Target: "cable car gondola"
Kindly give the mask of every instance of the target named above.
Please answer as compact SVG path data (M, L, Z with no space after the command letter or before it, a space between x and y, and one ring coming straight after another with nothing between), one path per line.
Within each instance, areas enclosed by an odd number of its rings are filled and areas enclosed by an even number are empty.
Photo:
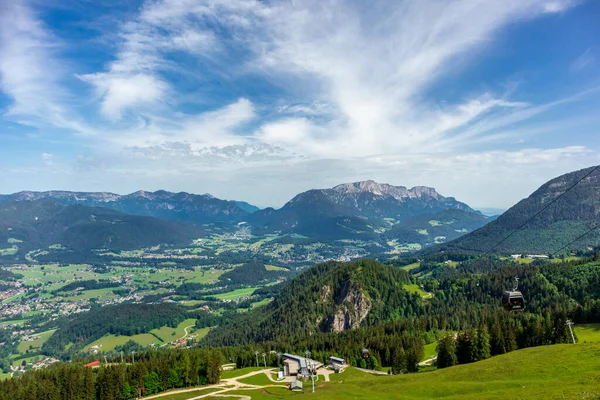
M521 292L517 290L518 288L518 278L516 277L515 279L517 283L516 287L511 291L505 291L502 298L503 306L507 311L521 311L525 309L525 304L523 296Z

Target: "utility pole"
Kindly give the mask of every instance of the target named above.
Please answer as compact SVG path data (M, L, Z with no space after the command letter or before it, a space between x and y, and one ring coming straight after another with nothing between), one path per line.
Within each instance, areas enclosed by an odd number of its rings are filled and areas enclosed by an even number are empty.
M265 368L267 368L266 359L266 353L262 353L262 355L264 363Z
M123 351L120 352L121 358L121 362L122 364L124 360L123 359L123 353L124 355Z
M307 350L305 353L306 357L307 357L306 362L307 360L307 365L310 369L311 378L312 382L312 391L314 394L314 365L312 359L309 359L311 352ZM310 361L310 365L309 363Z
M572 325L574 324L571 320L567 320L566 324L568 325L570 332L570 333L572 337L573 344L577 344L576 343L572 329Z
M132 364L136 363L135 362L135 360L134 356L136 352L134 351L130 352L132 353Z
M255 351L256 361L256 366L259 367L258 354L260 353L257 351Z

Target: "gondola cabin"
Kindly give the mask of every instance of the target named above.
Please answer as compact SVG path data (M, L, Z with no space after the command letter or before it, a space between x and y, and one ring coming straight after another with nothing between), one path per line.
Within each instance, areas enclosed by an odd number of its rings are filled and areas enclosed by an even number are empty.
M503 295L503 307L508 311L520 311L524 310L525 306L523 295L520 291L505 291Z

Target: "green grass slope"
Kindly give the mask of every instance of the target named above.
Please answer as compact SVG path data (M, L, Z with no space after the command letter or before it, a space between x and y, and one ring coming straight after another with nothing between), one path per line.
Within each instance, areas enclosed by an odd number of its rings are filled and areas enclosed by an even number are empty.
M600 344L578 344L546 346L524 349L483 361L425 373L390 376L373 376L351 368L341 375L332 375L332 383L319 382L316 393L309 397L317 399L360 399L364 400L377 399L526 399L600 399ZM309 389L304 393L294 394L275 387L261 390L230 393L251 396L252 400L277 399L309 395Z

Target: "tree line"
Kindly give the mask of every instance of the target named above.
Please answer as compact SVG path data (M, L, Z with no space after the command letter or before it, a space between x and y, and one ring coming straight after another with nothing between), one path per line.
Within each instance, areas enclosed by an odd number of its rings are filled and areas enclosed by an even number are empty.
M122 363L119 358L109 359L109 363L94 369L83 366L83 362L59 363L44 369L28 371L20 377L0 381L0 400L127 400L158 393L171 389L219 383L223 358L219 351L212 349L192 349L190 350L169 350L151 351L135 354L135 363L131 358Z

